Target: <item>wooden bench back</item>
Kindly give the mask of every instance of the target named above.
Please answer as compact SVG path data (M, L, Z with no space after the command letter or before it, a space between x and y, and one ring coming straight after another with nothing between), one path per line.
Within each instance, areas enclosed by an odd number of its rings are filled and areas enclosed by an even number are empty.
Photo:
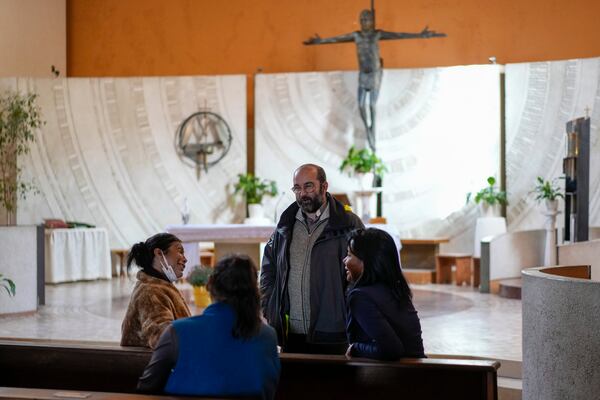
M8 399L12 400L16 399L27 400L73 400L77 399L94 400L171 400L177 397L165 395L148 395L124 393L97 392L48 389L20 388L8 387L0 387L0 400ZM188 400L209 400L208 398L188 397L184 398ZM212 399L215 400L224 400L222 399Z
M281 399L308 399L312 400L338 398L351 399L380 398L411 398L428 399L451 398L497 400L497 376L498 362L487 360L405 359L394 362L379 362L362 359L347 360L342 356L291 354L281 354L282 371L277 397ZM138 378L152 355L148 349L78 343L68 343L0 340L0 386L11 387L107 392L134 393Z

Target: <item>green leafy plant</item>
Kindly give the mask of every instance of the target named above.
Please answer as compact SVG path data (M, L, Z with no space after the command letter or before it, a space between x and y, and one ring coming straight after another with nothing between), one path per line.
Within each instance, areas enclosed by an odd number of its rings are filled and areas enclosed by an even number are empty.
M4 288L8 293L9 296L15 296L16 292L16 286L13 281L7 278L4 278L2 274L0 274L0 286Z
M367 173L372 172L381 177L387 170L387 168L381 159L369 149L365 148L358 151L353 145L349 150L345 158L342 162L339 168L340 172L348 171L348 174L357 173Z
M28 192L36 190L34 185L21 179L22 170L17 163L18 157L29 153L29 145L35 141L35 130L43 125L39 108L36 104L37 95L32 93L22 94L18 92L7 92L0 96L0 205L4 207L10 215L15 211L18 197L25 198Z
M556 179L551 181L545 180L541 177L539 175L536 179L536 185L532 192L536 194L535 200L539 202L543 200L548 200L553 201L559 198L564 198L564 195L560 192L560 188L555 184Z
M276 182L271 180L262 179L251 174L238 174L238 181L235 185L235 193L241 193L245 196L247 204L261 204L264 196L276 196L278 193Z
M482 189L476 193L473 199L476 204L482 202L491 206L498 204L504 205L508 204L506 192L496 189L495 185L497 180L491 176L487 178L488 186ZM469 202L472 196L471 192L467 194L467 203Z
M186 280L193 286L206 286L211 275L213 271L212 268L200 265L196 265Z

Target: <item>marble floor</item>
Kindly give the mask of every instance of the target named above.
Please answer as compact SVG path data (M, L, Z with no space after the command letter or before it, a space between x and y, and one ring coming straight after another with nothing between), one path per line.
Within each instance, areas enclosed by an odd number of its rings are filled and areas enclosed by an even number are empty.
M468 356L518 361L522 360L521 339L521 300L505 299L494 295L482 294L471 288L432 284L428 285L413 285L414 302L420 316L426 353L431 354ZM40 307L37 313L30 315L0 317L0 338L37 338L71 340L86 340L104 342L118 342L120 338L120 327L134 282L134 278L115 278L111 280L46 285L46 305ZM183 294L191 300L191 288L187 284L181 287ZM192 312L199 312L192 305Z

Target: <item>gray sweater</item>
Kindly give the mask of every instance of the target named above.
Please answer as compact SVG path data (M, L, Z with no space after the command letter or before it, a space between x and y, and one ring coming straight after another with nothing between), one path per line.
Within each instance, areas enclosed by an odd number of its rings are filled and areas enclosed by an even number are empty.
M307 221L302 213L301 209L298 210L293 230L292 240L290 246L290 273L288 283L288 290L290 301L290 332L298 334L307 334L310 322L310 268L311 252L314 244L323 231L329 218L329 208L327 203L322 213L316 222Z

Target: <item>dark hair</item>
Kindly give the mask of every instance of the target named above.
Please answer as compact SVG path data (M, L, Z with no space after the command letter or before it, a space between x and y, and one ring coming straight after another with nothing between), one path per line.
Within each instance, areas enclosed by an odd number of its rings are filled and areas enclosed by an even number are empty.
M133 245L129 253L127 261L127 268L129 271L132 261L144 270L151 270L154 257L154 249L160 248L165 254L173 242L182 242L179 238L174 235L167 233L159 233L150 237L144 242L140 242Z
M400 301L412 299L412 292L402 272L400 264L398 250L392 237L386 232L382 230L373 228L368 229L358 229L350 233L348 241L348 247L363 263L364 269L360 278L356 283L356 287L371 285L377 283L381 283L386 285L391 289L394 296Z
M213 299L229 304L236 312L236 322L232 330L232 335L237 338L249 339L258 333L261 325L260 312L260 298L257 280L257 268L251 259L244 255L231 255L223 258L218 261L210 278L207 287Z
M322 185L327 179L326 174L324 169L318 165L309 163L310 164L304 164L297 168L296 171L298 171L305 168L312 168L316 169L317 175L317 179Z

